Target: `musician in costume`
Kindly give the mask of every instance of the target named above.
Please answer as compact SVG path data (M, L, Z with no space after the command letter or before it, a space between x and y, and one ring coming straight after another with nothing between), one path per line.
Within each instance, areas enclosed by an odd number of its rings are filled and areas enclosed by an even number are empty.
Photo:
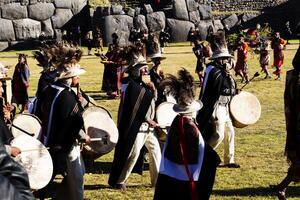
M152 50L153 54L149 55L149 57L151 60L153 64L153 65L149 72L150 77L152 82L157 90L157 94L158 94L156 102L157 107L160 103L161 103L167 100L164 94L164 88L160 87L160 84L164 78L164 72L161 66L161 61L167 58L165 57L163 57L159 48L157 48ZM158 46L159 45L155 46L158 47Z
M129 65L126 72L130 75L127 80L126 88L123 93L119 110L118 131L119 129L119 139L115 149L114 159L108 183L114 188L119 189L125 189L125 183L136 164L140 163L138 160L142 147L145 145L149 153L149 162L151 181L151 185L154 187L156 183L161 157L161 152L158 140L154 132L154 127L156 127L156 122L154 121L155 109L156 90L152 82L146 83L144 81L144 76L148 76L148 68L147 63L141 52L133 51ZM136 168L137 172L141 173L142 172L141 168Z
M229 111L229 103L232 98L237 92L236 83L230 73L231 66L230 64L230 60L233 56L228 52L224 31L218 31L210 38L210 42L213 52L213 54L211 58L212 62L208 64L205 73L203 85L201 89L200 98L203 104L203 108L198 112L197 118L198 126L205 142L215 149L219 146L219 145L224 139L224 166L231 168L239 168L240 166L234 162L234 139L235 133L231 118Z
M178 103L174 105L173 110L178 113L172 124L168 133L167 140L162 154L162 158L158 180L156 186L154 198L155 200L174 199L189 199L194 200L199 199L204 200L208 200L212 191L217 166L221 162L217 154L210 146L206 145L196 123L195 117L197 112L201 109L202 105L201 101L195 101L195 88L193 78L187 70L181 69L178 73L178 78L169 74L162 84L170 88L172 94L176 99Z
M105 56L107 57L107 59L104 63L104 70L102 86L102 90L105 91L110 98L114 98L120 95L120 87L121 83L120 82L124 65L125 64L124 59L124 55L122 49L119 45L118 40L118 35L115 33L112 34L113 40L113 44L111 44L109 49Z
M166 28L162 30L159 35L159 40L161 49L161 53L164 53L164 47L168 44L166 43L170 42L170 37L169 30L170 29Z
M259 51L260 57L259 61L260 63L261 71L263 71L266 75L264 79L268 79L272 77L271 76L269 72L268 67L270 61L269 46L269 41L265 38L260 38L259 41L259 47L260 45Z
M241 76L242 80L242 84L243 82L247 83L249 82L248 71L248 67L247 63L248 59L249 47L247 43L245 42L244 37L242 34L240 34L237 39L236 44L237 55L237 59L236 64L234 69L235 71L235 75L238 76L238 75Z
M285 90L284 97L285 112L286 124L286 128L287 134L285 148L285 155L287 158L290 165L286 177L277 185L271 185L272 189L276 192L276 194L280 200L286 200L286 195L285 193L288 186L291 182L300 182L300 132L299 128L300 122L300 45L292 62L294 69L287 71ZM300 25L298 25L296 29L297 33L297 37L300 38Z
M195 72L198 76L199 77L200 85L201 86L203 82L203 77L205 62L204 47L203 42L202 42L199 40L194 40L194 44L193 51L197 59L196 67Z
M286 41L280 37L280 33L278 32L276 32L274 37L272 41L271 42L271 47L273 50L274 54L274 61L273 66L274 66L276 70L272 73L277 76L276 79L277 80L281 80L281 69L284 62L284 53L283 51L286 45Z
M28 94L29 80L30 74L29 67L27 63L27 59L25 54L19 54L18 60L18 64L15 67L15 68L12 79L12 94L15 99L18 106L21 105L21 111L19 112L23 112L26 108L29 98Z
M55 81L43 90L38 100L36 114L42 122L42 130L39 138L44 145L50 148L49 151L53 160L54 168L53 179L57 174L61 174L64 177L56 192L52 197L56 199L83 199L83 184L84 166L80 154L80 150L77 141L79 139L89 142L89 137L80 130L83 128L83 124L82 113L83 109L80 104L77 94L71 89L71 86L75 86L79 80L79 76L85 72L78 63L82 55L82 52L80 48L64 42L63 42L52 45L48 49L48 54L51 58L49 62L58 72Z

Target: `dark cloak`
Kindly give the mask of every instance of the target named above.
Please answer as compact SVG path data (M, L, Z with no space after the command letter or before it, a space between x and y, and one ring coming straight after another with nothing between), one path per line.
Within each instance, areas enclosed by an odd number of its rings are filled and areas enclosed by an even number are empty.
M108 182L110 186L115 186L118 180L127 159L134 143L141 124L145 121L145 117L149 107L153 98L153 94L147 89L136 82L132 80L130 80L127 87L124 98L123 103L120 107L121 108L118 127L119 133L119 138L117 144L115 148L114 158L111 171Z
M222 93L222 92L224 85L229 86L231 85L231 79L225 72L222 68L215 63L210 63L207 67L209 68L211 64L212 68L208 75L206 70L204 79L204 83L202 86L200 95L199 99L201 100L203 104L203 108L199 111L196 118L198 125L199 129L202 134L204 141L208 141L214 132L213 123L211 119L214 109L216 103ZM236 84L234 86L236 89Z
M203 200L208 200L212 192L212 189L214 184L216 169L219 163L220 163L220 159L216 152L208 145L205 145L204 150L204 156L200 174L198 180L194 182L196 182L196 188L198 199ZM157 182L155 190L154 200L167 200L165 199L179 200L192 199L190 188L190 182L176 179L167 175L159 173ZM168 134L168 139L169 143L165 150L165 157L173 162L182 164L183 162L181 154L179 151L179 117L177 116L174 120L171 127L170 131ZM187 160L188 164L195 164L194 160L198 155L194 155L198 150L198 142L199 138L198 134L200 134L192 120L185 120L184 129L186 133L186 150L188 155Z
M287 135L286 142L285 151L288 158L292 163L299 162L300 158L300 129L299 131L300 123L300 103L299 105L300 99L300 73L299 71L294 69L295 70L289 70L287 73L286 79L286 83L284 97L286 124Z

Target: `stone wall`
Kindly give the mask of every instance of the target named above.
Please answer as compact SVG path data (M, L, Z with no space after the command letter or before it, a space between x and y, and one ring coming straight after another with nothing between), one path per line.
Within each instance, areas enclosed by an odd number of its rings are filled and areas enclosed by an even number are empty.
M215 0L211 2L212 8L212 9L216 11L245 11L262 10L267 7L274 7L279 5L288 1L289 0Z
M79 14L83 8L87 5L87 0L0 0L0 51L5 49L13 45L19 44L26 41L38 39L42 31L44 33L46 38L54 39L61 36L61 30L74 16Z

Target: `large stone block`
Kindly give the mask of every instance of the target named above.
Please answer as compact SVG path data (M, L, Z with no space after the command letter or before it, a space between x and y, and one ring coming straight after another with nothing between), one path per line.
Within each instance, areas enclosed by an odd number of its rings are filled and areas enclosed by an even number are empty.
M41 22L41 29L44 33L47 38L54 38L54 31L52 27L52 23L50 19L46 20Z
M62 29L56 29L54 30L55 34L56 41L61 41L62 39L63 34L61 30Z
M54 14L55 10L54 4L50 3L36 3L38 4L30 5L28 9L29 13L29 18L30 18L41 21L48 19Z
M148 28L150 32L156 32L160 31L159 32L165 28L166 24L166 20L164 12L155 12L147 15L147 20Z
M53 23L53 27L56 29L62 28L73 16L72 11L69 9L56 9L55 14L55 15L51 17Z
M31 5L39 3L52 3L55 1L53 0L30 0L30 3L29 4ZM66 1L68 0L64 0L62 1Z
M112 5L111 8L111 14L113 15L117 15L124 14L123 7L120 5Z
M72 0L71 3L72 7L72 11L74 15L78 14L87 4L87 0Z
M222 29L223 31L224 27L221 21L222 20L213 20L214 30L215 31L220 30L218 29Z
M112 39L111 37L112 33L117 32L117 33L119 37L119 42L121 46L130 44L129 43L128 39L129 37L130 31L133 26L133 18L129 16L125 15L112 15L104 17L104 24L103 22L104 28L104 40L106 44L112 43Z
M228 30L229 30L233 27L238 24L239 20L237 15L235 14L233 14L224 19L222 21L223 24L225 29Z
M211 6L207 5L199 5L199 9L200 15L201 20L208 20L212 19L212 10Z
M16 40L25 40L39 37L41 32L41 23L38 21L30 19L27 18L27 19L14 20L13 22L15 30L16 38Z
M153 13L153 10L150 4L145 4L143 8L144 14L149 14Z
M0 18L0 41L8 41L15 40L15 34L13 24L11 20L3 19Z
M55 3L56 8L64 8L71 9L72 7L71 1L69 0L54 0L54 5Z
M194 24L188 21L184 21L175 19L167 19L167 26L170 28L171 32L171 40L174 42L178 42L187 41L187 36L189 31L191 27L194 27Z
M146 17L143 15L138 15L133 18L133 23L134 27L138 29L138 28L143 31L147 31L148 33L148 28L146 22Z
M0 51L2 51L6 50L9 46L8 42L0 42Z
M246 22L251 20L258 16L257 14L251 13L245 13L241 15L241 18L242 22Z
M202 40L206 40L207 38L208 33L208 29L211 25L212 28L214 28L212 20L202 20L197 24L196 28L198 28L201 41Z
M192 23L196 23L200 21L200 15L198 10L194 11L189 12L189 21L194 22Z
M11 4L6 4L1 6L2 14L2 18L11 19L11 20L27 18L28 17L27 8L26 6L23 6L19 3L13 3Z
M131 8L129 8L127 12L127 15L133 17L135 16L135 9Z
M179 19L185 20L189 20L189 18L186 2L185 0L175 0L177 1L173 1L173 12L174 18Z
M199 5L198 2L197 2L194 0L186 0L187 6L188 11L190 12L198 10Z

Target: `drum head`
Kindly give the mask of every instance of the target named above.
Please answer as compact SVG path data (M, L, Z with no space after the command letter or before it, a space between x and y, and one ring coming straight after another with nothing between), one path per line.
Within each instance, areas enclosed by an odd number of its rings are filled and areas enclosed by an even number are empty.
M32 134L31 136L35 137L33 138L38 138L39 134L41 130L41 123L39 119L35 116L31 114L18 114L20 115L16 115L12 123L11 131L14 137L17 137L21 135L29 135L24 132L26 132ZM25 131L22 131L23 130Z
M232 98L230 105L230 112L232 116L233 120L233 125L238 128L242 128L248 126L246 125L251 125L255 123L259 120L261 113L261 106L259 101L256 96L248 92L242 91L237 95Z
M172 123L174 119L178 114L173 109L174 103L168 102L163 102L157 107L156 112L156 119L158 124L163 127L171 126Z
M51 157L48 151L42 143L36 139L32 137L25 135L20 135L13 139L10 146L18 147L21 151L21 155L20 153L15 159L26 171L29 177L30 188L36 190L40 189L44 187L48 184L51 179L53 171L53 165Z
M92 140L95 139L98 141L92 141L90 145L85 145L83 152L84 157L92 159L96 159L103 155L108 153L113 150L118 140L119 133L117 128L114 122L107 111L100 107L89 107L84 111L83 116L85 129L86 133L90 136Z

